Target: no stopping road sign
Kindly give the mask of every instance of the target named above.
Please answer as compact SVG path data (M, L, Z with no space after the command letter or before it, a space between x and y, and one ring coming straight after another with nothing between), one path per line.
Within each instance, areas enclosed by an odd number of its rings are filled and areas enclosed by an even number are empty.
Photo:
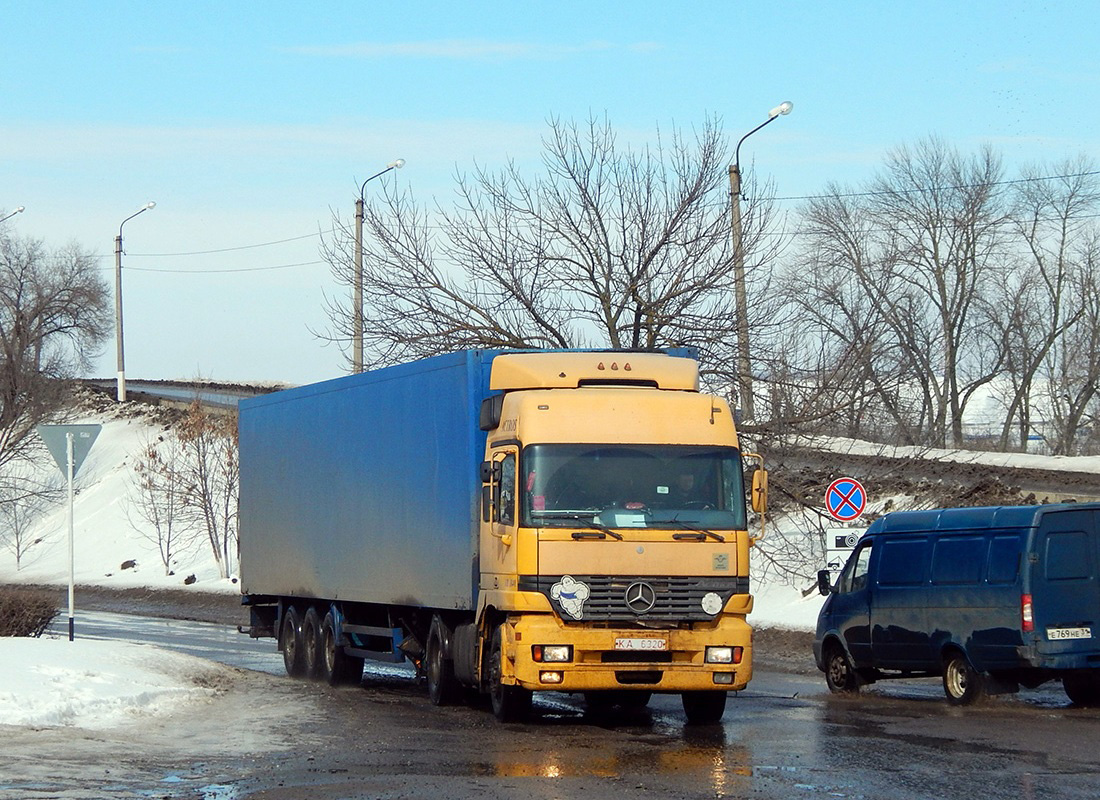
M826 494L826 507L829 514L838 521L847 522L857 519L864 511L866 504L866 493L861 483L851 477L844 477L833 481L828 488Z

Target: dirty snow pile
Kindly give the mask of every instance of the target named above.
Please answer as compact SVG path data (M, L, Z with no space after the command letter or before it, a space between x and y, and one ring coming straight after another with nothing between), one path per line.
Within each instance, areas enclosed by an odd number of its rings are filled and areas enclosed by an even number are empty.
M197 683L209 684L223 668L205 660L140 644L82 639L0 637L0 725L36 727L67 726L92 729L108 729L147 717L169 713L188 703L213 697L215 690Z

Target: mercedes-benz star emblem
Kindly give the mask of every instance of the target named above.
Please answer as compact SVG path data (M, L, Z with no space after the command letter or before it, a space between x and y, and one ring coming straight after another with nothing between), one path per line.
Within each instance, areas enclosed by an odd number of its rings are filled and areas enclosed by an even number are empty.
M640 615L652 610L656 602L656 593L652 586L642 581L636 581L628 586L624 593L624 600L627 607L636 614Z

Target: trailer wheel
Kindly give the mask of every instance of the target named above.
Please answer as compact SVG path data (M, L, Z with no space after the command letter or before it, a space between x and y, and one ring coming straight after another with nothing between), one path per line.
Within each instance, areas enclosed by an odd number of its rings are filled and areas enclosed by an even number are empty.
M494 714L500 722L512 722L525 720L531 711L532 697L531 691L515 685L505 685L501 683L503 650L501 627L498 627L493 634L488 673L490 698Z
M724 713L727 697L727 691L700 690L683 692L681 696L683 707L688 723L698 725L719 723Z
M432 623L427 642L426 653L426 672L429 696L432 704L438 706L451 705L457 702L460 694L460 685L455 677L453 661L444 656L442 622L436 616Z
M1085 707L1092 707L1100 705L1100 675L1092 674L1096 670L1091 670L1087 672L1076 672L1065 674L1063 678L1063 687L1067 696L1074 705Z
M358 684L362 678L364 659L350 656L345 653L336 636L336 625L333 613L331 611L326 614L321 626L321 657L320 661L321 679L333 686L349 684Z
M954 651L947 655L944 667L943 680L944 691L948 702L953 705L971 705L984 699L987 693L987 689L985 677L972 667L965 655L959 651Z
M860 687L860 681L849 659L842 646L834 641L829 644L825 660L825 674L827 685L831 692L839 694L853 694L858 692Z
M314 607L310 607L306 612L302 622L301 632L303 672L304 676L312 680L321 679L323 658L322 651L321 621L318 613Z
M299 678L304 674L303 648L301 622L297 610L292 606L288 606L284 612L280 639L286 672L290 677Z

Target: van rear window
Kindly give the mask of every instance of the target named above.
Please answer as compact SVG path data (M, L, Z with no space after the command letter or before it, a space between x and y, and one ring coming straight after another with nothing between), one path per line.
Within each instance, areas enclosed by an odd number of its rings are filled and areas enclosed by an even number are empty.
M981 581L983 568L986 560L986 538L979 536L943 536L935 543L932 562L932 574L931 579L933 584L977 584Z
M928 539L891 539L883 543L878 572L878 584L884 586L898 586L917 585L924 582L927 559Z
M1067 580L1088 578L1091 573L1091 559L1089 549L1089 539L1084 531L1068 531L1066 532L1053 532L1048 535L1046 546L1046 579L1051 580Z

